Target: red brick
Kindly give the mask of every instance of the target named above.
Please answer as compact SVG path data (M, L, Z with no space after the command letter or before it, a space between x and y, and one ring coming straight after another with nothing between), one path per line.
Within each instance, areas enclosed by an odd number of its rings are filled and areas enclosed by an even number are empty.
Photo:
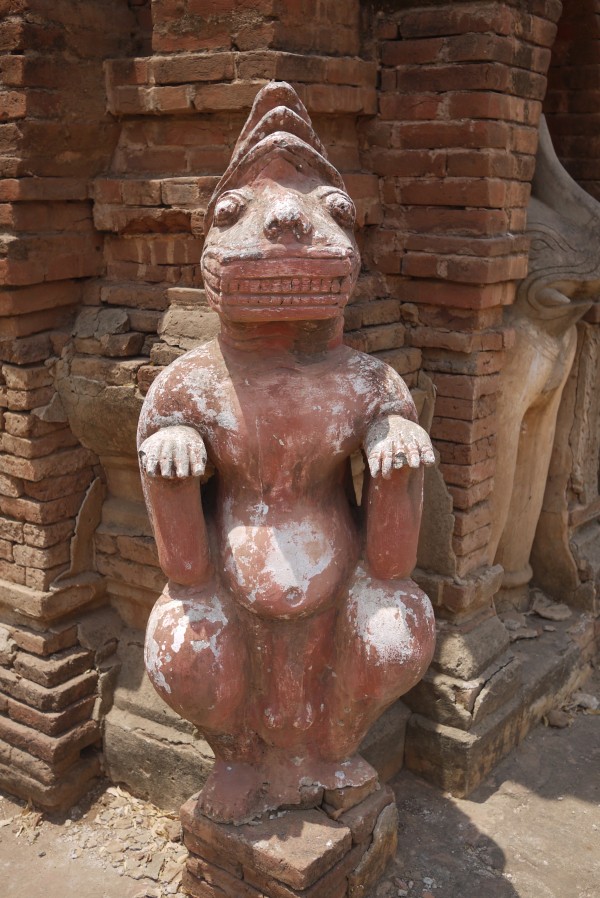
M471 531L465 537L453 537L453 548L457 556L467 556L488 546L491 535L491 526L488 525Z
M4 456L0 458L0 471L29 480L38 481L49 476L58 476L79 470L93 463L95 459L90 452L82 447L67 449L39 459L25 459L12 456Z
M463 537L472 532L487 527L491 522L491 508L489 503L485 501L477 505L473 506L466 512L455 511L455 521L454 532L457 537Z
M482 568L487 567L491 564L491 560L489 556L489 548L486 546L463 556L457 555L457 569L456 573L459 578L466 578L475 571ZM485 599L484 603L487 608L489 600Z
M497 393L500 388L500 377L497 373L489 376L472 376L432 372L431 376L436 388L438 397L455 397L459 400L475 402L482 397L491 396Z
M26 581L26 569L12 562L4 560L0 560L0 578L19 585L25 585Z
M71 648L77 644L77 625L67 625L62 627L51 628L40 632L22 627L15 627L11 629L11 636L21 649L27 652L42 656L48 656L61 650Z
M384 66L401 66L432 63L441 58L441 53L446 44L442 38L433 38L420 40L396 40L384 41L381 45L381 61Z
M53 524L71 517L78 513L84 496L83 492L48 502L41 502L21 497L17 498L4 497L0 496L0 512L8 516L13 517L32 524Z
M439 440L434 440L436 448L438 449L442 461L451 464L461 464L466 465L475 464L484 459L495 457L496 453L496 437L494 436L486 437L473 443L462 444L453 442L447 442Z
M221 896L236 896L236 898L263 898L262 893L247 883L216 866L209 863L201 858L190 856L187 861L186 868L184 872L184 882L186 891L193 896L221 898Z
M0 474L0 494L12 497L17 497L23 495L23 482L18 478L12 477L9 475ZM0 533L1 531L1 523L0 525Z
M52 547L43 549L31 547L26 545L19 546L15 546L14 555L14 559L16 563L28 568L38 568L42 570L52 569L57 566L68 562L70 557L69 545L65 543L61 544L59 543Z
M407 182L399 187L399 198L402 203L420 205L467 206L482 206L492 208L501 208L506 204L508 183L499 179L475 180L463 178L446 178L442 180L429 180L423 179L413 182Z
M439 467L445 482L454 486L458 486L468 488L472 487L492 477L495 472L495 459L490 459L471 465L450 465L441 463Z
M73 646L46 657L22 652L17 654L14 663L14 668L16 672L28 680L36 683L47 688L51 688L67 682L89 670L93 665L93 653Z
M503 35L509 35L513 32L515 15L512 9L497 3L483 3L475 5L465 2L431 8L410 9L401 13L399 21L399 33L404 38L429 38L435 36L462 34L466 32L493 32Z
M28 414L27 412L12 412L6 411L4 419L6 433L17 437L26 438L30 438L43 437L56 432L65 430L65 424L61 422L47 422L43 421L35 415Z
M0 434L0 450L10 454L29 459L39 458L49 455L58 450L77 445L78 441L67 426L38 438L24 438L15 436L9 433Z
M480 399L472 400L447 397L436 395L435 412L438 417L446 417L469 421L484 417L494 412L496 407L496 394L481 397Z
M20 677L12 671L0 667L0 691L27 705L44 712L54 713L62 711L73 703L94 693L97 682L97 672L86 673L72 679L61 685L49 689Z
M429 121L434 120L443 111L445 104L442 95L426 94L419 95L400 92L390 94L382 94L379 101L380 115L383 120L410 122Z
M467 421L456 419L434 417L431 428L431 436L436 440L449 440L459 443L476 443L484 437L488 437L496 433L498 423L495 415L490 415L485 418L481 418L474 421Z
M193 99L193 105L199 112L213 112L218 111L246 109L250 108L259 89L263 86L263 82L237 82L229 84L204 85L196 88Z
M48 591L54 584L57 577L69 569L68 563L63 563L47 569L36 568L29 566L25 568L25 585L29 588L37 591L44 592Z
M95 701L95 696L91 696L74 703L61 712L45 713L32 708L13 699L9 699L7 709L9 717L19 723L23 724L49 736L57 736L81 722L90 718Z
M395 125L392 131L392 145L408 149L456 147L461 148L507 148L511 132L509 123L480 120L466 120L461 122L448 122L438 121L434 122L402 123Z
M8 743L37 757L50 764L61 761L67 758L75 758L81 750L97 741L100 735L99 724L95 721L87 721L79 724L60 736L56 737L48 736L5 717L0 716L0 736Z
M455 508L467 509L479 503L489 496L493 490L494 486L494 479L490 478L467 488L452 485L448 485L448 491L452 497Z
M458 308L481 309L510 304L514 297L515 287L514 283L485 285L455 284L448 282L422 280L401 281L394 287L394 294L403 301L411 303L424 303Z
M250 868L266 874L296 889L308 888L348 853L352 841L349 829L338 825L318 810L299 810L287 812L276 820L276 826L270 821L264 821L254 826L228 826L214 823L203 816L195 814L195 802L193 798L181 808L181 816L184 832L191 832L199 839L230 857L234 857ZM297 851L309 832L312 837L310 855ZM280 840L286 843L286 851L279 853L276 846Z
M510 211L505 209L490 209L446 208L442 206L412 206L402 210L402 219L406 228L413 232L431 235L432 241L446 237L475 238L479 240L488 240L488 244L481 244L489 247L489 254L494 255L492 250L493 244L491 238L505 240L510 226ZM407 235L406 244L416 244L416 234Z

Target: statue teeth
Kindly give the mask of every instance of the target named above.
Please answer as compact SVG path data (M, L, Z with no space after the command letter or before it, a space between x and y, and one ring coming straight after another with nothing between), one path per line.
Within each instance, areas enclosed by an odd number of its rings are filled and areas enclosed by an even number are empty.
M342 289L344 279L338 277L336 278L307 277L286 279L287 278L232 280L222 281L207 270L206 279L213 287L222 283L223 293L241 293L246 295L263 294L275 295L294 294L304 295L317 294L339 293Z

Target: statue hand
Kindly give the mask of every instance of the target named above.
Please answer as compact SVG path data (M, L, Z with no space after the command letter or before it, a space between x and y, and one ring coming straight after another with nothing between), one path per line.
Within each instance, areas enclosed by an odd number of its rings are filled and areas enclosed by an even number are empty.
M375 477L381 474L384 479L389 479L393 469L399 469L406 465L412 468L417 468L421 465L435 465L435 457L429 436L421 426L398 415L390 415L373 423L367 432L364 443L364 447L371 476Z
M165 478L176 478L199 477L205 472L207 453L202 437L190 426L166 426L143 441L138 450L139 461L141 470L150 477L161 476Z

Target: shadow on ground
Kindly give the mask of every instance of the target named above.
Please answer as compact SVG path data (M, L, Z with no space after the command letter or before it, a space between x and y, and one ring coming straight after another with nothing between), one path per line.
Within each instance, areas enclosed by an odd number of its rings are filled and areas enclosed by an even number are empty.
M521 744L468 799L453 799L404 770L393 782L400 814L400 844L394 868L375 892L375 898L495 898L600 898L600 715L578 712L567 729L537 726ZM600 698L600 675L597 671L584 690Z

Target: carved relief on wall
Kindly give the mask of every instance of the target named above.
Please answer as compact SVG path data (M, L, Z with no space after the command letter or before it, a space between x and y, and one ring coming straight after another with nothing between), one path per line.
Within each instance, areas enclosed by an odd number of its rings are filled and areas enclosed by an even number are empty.
M507 312L508 321L515 329L515 342L507 356L498 404L499 422L496 485L493 497L492 549L495 561L505 568L503 585L498 602L499 607L527 607L529 581L532 576L531 558L535 535L543 504L562 395L577 352L577 323L588 311L600 289L600 205L572 180L556 157L546 123L542 119L536 171L528 213L528 229L531 239L529 274L520 285L515 304ZM536 571L542 571L555 550L554 539L545 543L541 537L536 544ZM570 460L563 458L554 460L554 467L570 468Z

